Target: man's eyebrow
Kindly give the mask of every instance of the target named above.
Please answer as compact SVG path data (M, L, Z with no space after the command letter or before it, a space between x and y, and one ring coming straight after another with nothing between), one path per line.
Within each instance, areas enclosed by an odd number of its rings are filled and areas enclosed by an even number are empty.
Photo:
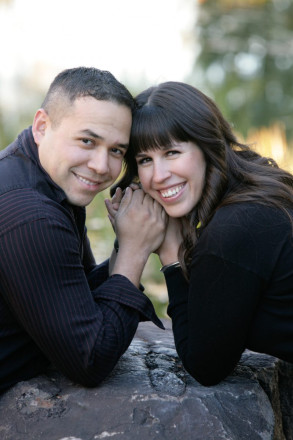
M81 131L81 134L84 135L91 137L95 139L104 140L104 138L96 133L89 129L85 129ZM129 145L127 144L122 144L118 143L114 145L116 145L123 149L127 150Z
M123 149L127 150L129 146L128 144L119 144L121 143L117 144L117 146Z
M96 139L104 140L104 138L96 133L89 129L84 129L83 131L82 129L80 133Z

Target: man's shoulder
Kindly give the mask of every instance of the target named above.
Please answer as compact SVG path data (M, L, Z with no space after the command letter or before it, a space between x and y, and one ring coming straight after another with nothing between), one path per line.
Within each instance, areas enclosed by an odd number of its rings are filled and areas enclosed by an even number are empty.
M6 158L13 156L19 149L23 149L26 143L33 143L32 131L31 127L27 128L21 132L19 134L8 146L0 151L0 165L4 164L5 162L5 166L7 166L7 161L3 162Z
M47 220L51 222L66 223L71 222L70 213L58 202L51 199L45 195L32 188L26 187L15 188L0 195L0 235L24 224L31 223L40 220Z
M0 156L0 231L7 228L7 225L13 226L44 218L54 218L59 220L68 217L68 212L62 204L65 198L64 192L53 183L41 168L38 159L36 148L32 134L31 127L20 133L17 139L2 152Z
M32 174L32 161L25 148L25 143L22 139L28 137L29 129L22 131L17 139L0 152L0 194L1 194L14 188L19 188L24 186L28 186L28 183Z

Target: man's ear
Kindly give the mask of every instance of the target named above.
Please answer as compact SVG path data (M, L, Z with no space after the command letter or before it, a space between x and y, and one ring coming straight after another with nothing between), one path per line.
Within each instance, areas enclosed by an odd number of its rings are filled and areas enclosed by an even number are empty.
M33 123L32 126L32 131L35 143L39 145L41 141L44 136L49 123L49 117L45 110L41 108L39 109L38 109L34 117Z

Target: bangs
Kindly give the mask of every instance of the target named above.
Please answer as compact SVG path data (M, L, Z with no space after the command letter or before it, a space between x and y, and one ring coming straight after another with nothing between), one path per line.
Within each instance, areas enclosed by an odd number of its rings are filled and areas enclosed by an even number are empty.
M160 149L170 145L175 141L185 141L186 135L184 136L177 123L173 120L172 115L167 113L165 109L154 107L150 105L146 105L140 109L136 110L132 125L130 140L131 150L135 156L141 152Z

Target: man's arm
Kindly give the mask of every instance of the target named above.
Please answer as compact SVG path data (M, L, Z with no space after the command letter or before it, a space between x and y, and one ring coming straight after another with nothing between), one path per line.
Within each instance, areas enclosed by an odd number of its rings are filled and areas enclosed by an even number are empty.
M146 296L141 292L123 275L115 274L97 288L91 291L79 253L79 241L70 224L49 217L23 224L6 233L1 242L4 258L2 264L3 283L6 287L4 293L5 299L17 322L32 339L50 361L58 367L62 372L73 380L85 385L92 386L96 385L107 376L130 343L141 319L152 319L160 325L160 321L156 318L152 305Z

